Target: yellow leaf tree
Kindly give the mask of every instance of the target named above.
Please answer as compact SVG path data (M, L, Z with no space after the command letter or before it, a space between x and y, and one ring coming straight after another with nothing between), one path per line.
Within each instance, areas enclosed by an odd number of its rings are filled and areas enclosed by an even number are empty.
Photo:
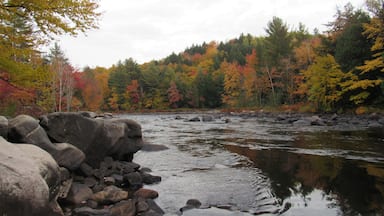
M377 90L380 90L380 86L383 82L384 72L384 0L367 0L366 2L368 10L373 14L370 22L364 25L364 35L369 39L374 41L374 43L370 50L373 52L372 59L365 61L363 65L357 68L361 71L358 81L357 79L354 84L349 87L349 90L352 91L360 90L358 94L352 95L349 99L358 105L366 101L373 92L377 92Z
M334 108L336 103L340 100L343 93L342 90L342 85L344 81L347 77L347 75L341 71L340 67L335 60L333 56L329 55L324 56L317 56L314 63L308 67L308 69L303 71L304 79L303 88L307 89L308 100L314 103L316 109L322 111L330 111Z

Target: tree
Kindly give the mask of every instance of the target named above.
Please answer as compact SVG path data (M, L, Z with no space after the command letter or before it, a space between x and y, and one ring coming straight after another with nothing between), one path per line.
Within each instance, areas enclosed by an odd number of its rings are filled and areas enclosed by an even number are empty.
M288 31L288 27L281 19L277 17L273 17L272 21L268 22L266 30L267 36L265 39L266 59L264 66L268 76L271 84L272 94L272 99L274 106L282 102L285 102L284 99L287 93L288 79L284 79L285 77L290 76L288 73L287 66L290 61L290 56L292 52L292 48L291 44L292 38Z
M55 42L53 49L52 47L48 56L48 60L50 65L50 70L52 73L51 88L52 86L52 95L54 103L54 111L58 111L61 112L63 107L64 101L67 106L67 111L70 111L71 100L73 95L73 89L74 85L73 76L74 68L70 64L64 53L61 49L59 45Z
M183 97L180 93L175 82L173 81L171 81L170 86L167 92L168 92L168 98L169 104L171 108L178 108L178 104L183 98Z
M340 64L342 71L347 72L354 70L356 66L362 65L364 61L368 59L371 55L370 47L372 46L371 41L366 38L363 34L363 25L369 22L370 18L369 18L368 14L360 10L356 10L358 11L348 11L346 16L343 20L343 26L339 26L339 31L333 34L337 34L334 41L335 43L335 49L334 54L336 61ZM353 10L353 7L346 7L352 10Z
M139 88L140 87L138 81L136 80L131 80L131 83L127 86L126 91L127 89L128 108L132 110L135 110L139 108L140 95Z
M360 104L364 102L370 98L379 98L383 96L383 90L384 90L382 85L384 76L384 0L367 0L366 2L368 10L373 16L369 23L364 23L364 30L363 34L369 39L373 41L373 45L371 47L371 52L373 53L370 59L366 60L363 65L357 68L362 72L359 75L359 79L355 81L349 90L353 91L357 89L361 89L362 91L356 95L351 96L351 100L356 104Z
M367 5L368 9L373 15L373 16L370 22L364 25L364 35L366 35L368 39L375 41L370 50L373 52L372 59L365 61L364 65L358 69L361 69L363 74L369 73L373 73L379 75L381 74L381 77L383 77L382 73L384 73L384 0L367 0Z
M229 63L225 61L221 65L220 69L223 73L224 75L224 90L222 98L224 104L228 105L230 107L237 107L242 106L241 102L244 95L242 95L243 78L242 75L239 65L235 63Z
M289 56L291 52L292 48L291 47L291 39L290 35L288 31L288 26L284 23L283 23L282 19L277 17L273 17L272 21L271 21L267 24L267 28L265 30L267 34L266 41L266 48L269 61L271 65L275 65L277 66L280 62L280 60Z
M123 62L119 61L116 66L114 66L111 70L111 72L108 81L108 85L111 90L111 95L109 96L116 97L117 97L117 101L116 102L118 105L118 109L124 109L124 108L126 101L126 90L127 86L131 83L132 80L141 80L141 71L139 66L132 58L128 58L130 59L127 59Z
M9 0L4 0L0 2L0 16L3 20L0 24L0 29L7 28L6 22L12 19L15 15L19 17L28 24L35 27L35 32L36 31L44 35L54 34L56 35L66 33L74 35L87 30L97 27L97 21L101 14L97 10L99 6L94 0L69 0L53 1L31 0L27 1ZM35 40L39 40L37 37Z
M346 78L346 74L341 71L340 67L335 60L333 56L329 55L324 56L317 56L314 63L310 66L303 73L305 82L301 85L307 89L308 100L316 105L317 110L324 111L332 111L335 107L336 103L341 99L343 93L344 83Z

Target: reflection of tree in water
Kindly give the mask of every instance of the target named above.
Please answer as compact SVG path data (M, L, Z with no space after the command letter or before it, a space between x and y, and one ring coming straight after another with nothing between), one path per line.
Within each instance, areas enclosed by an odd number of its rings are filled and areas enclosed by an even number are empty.
M368 163L342 159L342 158L293 153L282 150L271 149L265 150L250 150L249 148L236 146L226 146L227 150L246 156L252 160L255 166L263 170L271 180L271 185L276 195L282 202L295 194L301 196L305 205L314 189L322 190L325 194L330 195L334 198L335 205L339 207L347 215L377 213L383 211L383 191L384 180L383 176L375 176L367 172Z
M338 195L338 200L343 211L348 213L350 206L356 211L362 213L373 213L383 207L383 196L380 191L376 187L377 182L379 179L375 176L369 175L366 168L356 166L356 163L352 163L351 161L345 161L345 162L339 171L337 176L330 182L328 186L328 190ZM343 200L340 197L348 198Z

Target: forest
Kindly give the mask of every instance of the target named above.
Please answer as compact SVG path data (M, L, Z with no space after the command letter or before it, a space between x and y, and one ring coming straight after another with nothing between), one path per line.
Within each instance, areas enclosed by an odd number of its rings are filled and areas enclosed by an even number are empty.
M344 112L355 110L362 112L369 109L384 110L384 0L367 0L364 9L356 9L350 3L338 9L333 20L326 24L328 29L324 32L315 31L310 33L303 23L294 28L279 17L272 17L265 27L265 36L256 36L244 33L233 39L226 41L213 41L200 44L194 44L179 53L173 53L161 59L139 64L132 58L121 60L109 68L99 67L78 69L73 67L58 43L55 43L48 53L42 53L39 49L39 45L51 40L51 35L69 33L74 35L96 27L96 22L100 15L95 11L98 5L89 1L72 14L75 26L60 22L60 17L51 17L48 22L41 17L32 17L24 7L2 3L0 7L0 96L0 115L14 115L18 113L42 113L58 111L76 111L81 110L119 112L131 112L152 110L191 109L244 109L281 108L304 112ZM38 4L45 4L41 1L32 0ZM77 17L80 12L87 15ZM53 16L59 13L52 11ZM53 20L53 24L45 25Z

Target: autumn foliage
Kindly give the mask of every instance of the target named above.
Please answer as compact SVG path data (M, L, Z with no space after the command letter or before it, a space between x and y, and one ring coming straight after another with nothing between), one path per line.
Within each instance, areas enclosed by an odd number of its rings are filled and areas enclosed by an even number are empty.
M274 17L267 23L265 36L253 36L249 34L242 34L237 38L224 42L211 42L192 46L179 53L173 53L163 59L140 64L131 58L118 62L110 68L95 67L78 70L73 68L58 47L50 51L50 57L34 55L30 62L26 63L23 54L0 52L0 99L3 106L1 110L13 104L34 104L46 111L69 110L115 111L120 112L147 109L198 108L261 108L266 106L285 107L307 107L306 110L328 112L343 111L363 106L375 106L383 109L384 101L384 5L382 0L366 0L366 10L353 8L351 3L338 10L333 21L328 23L328 31L321 33L316 30L312 33L301 23L294 29L278 17ZM29 26L12 20L24 29ZM56 52L58 59L52 58Z

